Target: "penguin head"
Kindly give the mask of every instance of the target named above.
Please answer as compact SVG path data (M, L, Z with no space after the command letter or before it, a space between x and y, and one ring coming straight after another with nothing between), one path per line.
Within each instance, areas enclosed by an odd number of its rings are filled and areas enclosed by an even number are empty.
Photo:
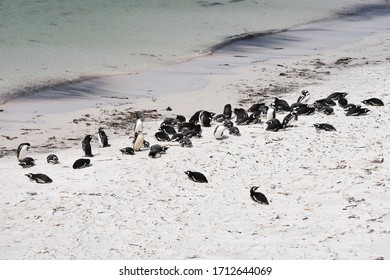
M33 175L32 173L29 173L24 175L26 176L30 179L32 179Z

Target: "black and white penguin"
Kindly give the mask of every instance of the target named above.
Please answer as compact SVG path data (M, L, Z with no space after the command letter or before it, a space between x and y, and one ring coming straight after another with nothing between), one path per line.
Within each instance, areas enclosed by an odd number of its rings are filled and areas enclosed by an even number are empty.
M367 108L355 107L357 108L355 108L352 107L347 110L346 116L355 116L366 115L370 110Z
M153 158L160 157L162 153L165 153L168 149L170 147L164 146L157 144L150 146L150 151L148 155L148 156Z
M328 106L325 106L321 108L320 107L319 111L327 115L332 115L334 113L334 109L332 107Z
M47 163L54 164L58 164L59 162L59 161L58 157L54 154L51 154L47 156Z
M86 158L87 157L93 157L92 150L90 142L92 140L92 136L90 135L86 135L82 142L82 148L84 152Z
M295 110L295 112L297 116L304 115L310 115L315 113L315 108L310 106L305 106L307 107L301 107Z
M285 128L289 126L291 126L292 123L298 120L298 114L295 112L291 112L285 116L282 122L282 126Z
M104 128L99 128L98 131L98 139L100 147L109 147L110 145L108 143L108 138L104 130L102 129Z
M330 94L326 99L337 100L341 97L345 98L348 94L347 92L334 92Z
M332 99L328 98L324 98L322 99L317 100L312 104L316 107L327 106L336 106L336 104Z
M252 187L250 190L250 196L252 200L260 204L269 205L268 199L266 197L263 193L257 191L257 189L260 187Z
M269 121L276 118L276 112L274 104L271 104L268 109L267 111L266 120Z
M174 118L170 117L166 117L162 123L161 122L160 127L164 125L167 125L172 126L177 125L178 120Z
M208 183L208 181L206 177L202 173L198 172L189 171L185 171L185 173L188 177L191 180L198 183Z
M22 143L18 146L17 151L17 157L19 161L24 159L27 155L27 153L30 147L31 147L30 143Z
M73 169L81 169L86 167L90 165L90 159L86 159L82 158L81 159L77 159L74 163L73 165Z
M174 142L178 142L183 139L184 136L182 134L178 133L177 133L173 135L172 134L171 141Z
M346 98L342 97L341 96L338 100L338 105L343 108L348 104L348 100Z
M182 133L183 137L190 138L192 137L196 137L200 138L202 137L201 133L198 132L194 130L189 130L185 131Z
M123 154L128 155L134 155L135 153L134 149L131 147L126 147L121 149L120 148L120 152Z
M226 129L227 128L223 125L220 125L216 126L216 127L214 131L214 137L218 140L224 139L223 138L223 134Z
M143 146L144 148L144 138L143 133L138 131L139 132L135 132L133 144L133 147L135 151L140 151Z
M204 127L211 127L211 123L212 119L215 114L211 112L205 111L204 110L200 112L199 117L199 123Z
M248 110L248 112L253 112L251 113L261 110L262 107L265 106L265 103L254 103L256 104L252 104Z
M166 134L173 135L177 133L174 127L170 125L161 125L159 129L162 131L164 131Z
M238 128L239 127L234 127L236 126L229 128L229 134L231 135L240 136L240 132Z
M306 90L302 90L301 93L302 94L298 97L297 102L298 103L304 104L308 104L308 102L310 99L310 93Z
M155 138L159 141L164 141L162 142L169 141L171 140L168 134L164 131L159 131L155 133Z
M283 128L283 126L278 119L273 119L271 120L270 120L266 122L267 126L266 130L269 131L275 131L275 132Z
M176 117L177 123L182 123L186 122L186 118L182 115L177 115Z
M333 131L336 131L335 127L329 124L325 123L315 123L314 126L317 130Z
M192 142L189 138L184 138L180 140L179 143L181 147L193 147Z
M377 98L371 98L369 99L363 100L362 103L367 105L376 106L384 106L384 105L383 101Z
M276 97L275 98L274 103L273 103L275 107L275 110L278 111L291 111L291 108L287 101L280 99Z
M223 124L226 128L230 128L234 126L233 122L229 120L226 120L226 122L225 120Z
M358 105L351 103L349 103L343 107L344 111L348 111L349 109L356 108L361 108L361 105L358 104Z
M40 173L35 173L37 174L31 173L27 173L29 174L25 174L31 181L35 181L37 183L43 184L47 183L51 183L53 182L51 178L44 174Z
M136 114L136 119L135 123L134 130L135 133L139 132L143 132L143 122L140 114L139 113L139 112L134 113Z
M31 167L35 165L35 160L33 158L29 157L25 157L25 158L19 161L19 165L23 167L23 168L27 168Z
M232 115L232 109L231 104L226 104L224 107L223 114L227 117L225 118L230 119Z
M197 111L191 116L191 117L188 122L193 124L197 124L199 121L200 113L203 111L201 110Z
M236 124L238 121L238 123L242 120L248 117L248 114L245 109L241 108L236 108L234 109L234 113L236 116Z

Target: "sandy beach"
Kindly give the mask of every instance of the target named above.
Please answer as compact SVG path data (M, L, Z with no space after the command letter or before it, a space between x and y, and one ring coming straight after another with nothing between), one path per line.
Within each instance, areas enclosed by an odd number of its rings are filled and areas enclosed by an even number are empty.
M327 36L312 42L288 40L256 47L256 40L231 45L211 56L203 57L179 65L160 67L138 75L113 77L99 80L101 87L110 88L111 95L90 107L68 112L55 112L55 106L68 106L66 98L46 103L39 98L9 102L0 106L2 119L14 124L1 128L0 189L2 209L0 216L0 259L277 259L326 259L369 260L390 258L390 174L389 145L390 31L382 27L379 33L368 31L362 37L337 45ZM206 110L221 114L225 104L247 109L256 102L273 103L275 96L293 104L303 89L310 91L312 102L338 91L348 92L347 101L369 108L370 113L360 116L347 116L342 108L336 105L332 116L317 112L309 116L299 116L294 126L275 132L266 130L265 118L261 123L238 126L241 136L227 135L223 140L216 140L212 134L218 122L212 121L212 127L202 127L202 138L192 138L193 148L184 148L175 142L159 142L154 136L164 118L183 114L188 120L197 110ZM150 158L146 148L133 155L121 155L120 149L131 145L136 111L143 113L145 139L151 143L170 147L160 158ZM91 166L78 170L72 168L74 161L82 157L81 140L88 134L93 134ZM35 158L36 166L24 169L17 164L16 147L24 141L31 144L28 156ZM249 191L254 185L266 196L271 204L261 205L251 200ZM44 173L54 180L49 184L38 184L26 178L25 173ZM207 184L194 183L183 173L187 170L202 172L209 179ZM98 147L97 132L102 126L108 135L110 147ZM361 101L373 97L380 98L386 105L379 107L364 105ZM148 98L122 99L126 91L136 94L142 91L151 93ZM314 123L330 123L337 131L316 131ZM49 165L45 157L52 152L59 157L60 164ZM295 30L296 35L309 36L302 27ZM287 112L277 112L276 118L282 120ZM307 49L297 48L296 44L306 43ZM81 104L83 100L69 100Z

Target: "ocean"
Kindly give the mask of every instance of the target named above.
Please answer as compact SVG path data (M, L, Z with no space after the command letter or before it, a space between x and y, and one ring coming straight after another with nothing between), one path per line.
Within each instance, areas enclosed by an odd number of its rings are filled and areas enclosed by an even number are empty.
M5 101L32 94L44 89L97 77L136 73L155 66L173 64L211 53L217 49L233 41L288 29L301 24L339 16L355 11L364 4L367 9L372 5L388 3L385 1L337 0L218 0L212 1L192 0L121 0L109 1L97 0L69 1L55 0L0 0L0 101Z

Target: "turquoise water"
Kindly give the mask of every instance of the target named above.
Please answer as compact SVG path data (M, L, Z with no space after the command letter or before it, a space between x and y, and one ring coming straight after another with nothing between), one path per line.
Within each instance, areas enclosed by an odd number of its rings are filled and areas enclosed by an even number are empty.
M114 1L90 0L77 1L47 0L34 1L10 0L0 0L0 100L5 100L28 94L51 86L96 76L114 75L126 73L134 73L153 66L175 63L208 53L218 45L222 45L231 40L253 34L267 33L285 29L301 24L329 17L350 11L362 4L375 4L383 1L331 0L326 1L308 0L221 0L211 1L167 0L156 1L148 0L118 0Z

